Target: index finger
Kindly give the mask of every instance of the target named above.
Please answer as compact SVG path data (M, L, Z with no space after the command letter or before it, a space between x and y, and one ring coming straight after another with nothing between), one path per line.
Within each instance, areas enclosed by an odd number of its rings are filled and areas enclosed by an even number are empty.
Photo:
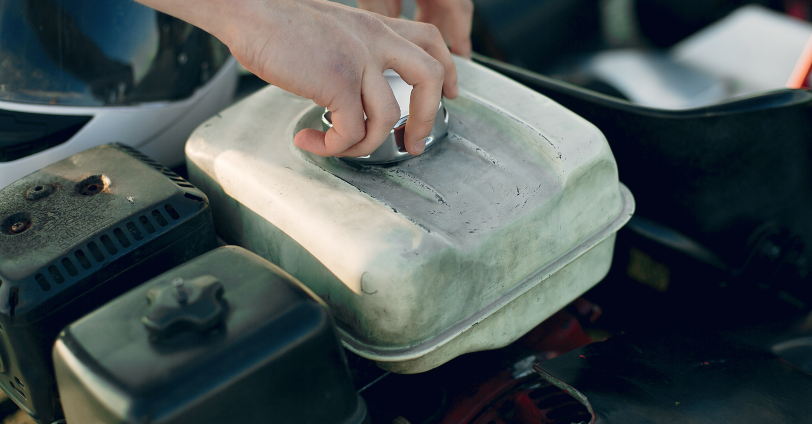
M449 38L449 44L451 52L470 59L472 50L471 35L473 12L473 4L469 2L462 2L459 6L449 18L450 21L446 30Z
M356 144L366 136L366 129L362 104L358 91L349 90L342 93L341 98L327 107L331 112L331 119L333 126L326 133L312 129L303 129L293 138L296 146L321 156L332 156L340 154Z
M409 115L406 125L404 139L404 146L411 155L420 155L424 150L426 140L433 128L435 118L440 102L444 77L444 67L435 59L414 44L405 43L409 46L401 46L400 54L397 59L393 59L391 69L398 73L404 81L413 86L410 96Z
M386 22L398 35L410 41L422 49L441 64L444 70L444 74L442 92L445 96L452 99L457 97L458 92L456 67L453 61L451 54L444 41L442 35L437 27L432 24L412 22L404 20L391 20ZM394 69L393 63L389 65Z

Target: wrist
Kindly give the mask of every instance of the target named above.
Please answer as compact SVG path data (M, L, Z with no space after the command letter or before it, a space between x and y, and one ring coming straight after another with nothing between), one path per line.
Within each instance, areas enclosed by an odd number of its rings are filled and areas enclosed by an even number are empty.
M255 7L258 2L254 0L197 0L193 1L183 0L135 0L140 3L187 22L213 35L226 45L230 45L240 26L239 22L243 20L243 17L253 15L249 9Z

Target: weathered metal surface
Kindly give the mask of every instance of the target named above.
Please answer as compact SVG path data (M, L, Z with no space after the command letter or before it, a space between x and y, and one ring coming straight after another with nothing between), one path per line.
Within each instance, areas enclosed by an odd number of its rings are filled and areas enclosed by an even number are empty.
M605 139L595 127L545 97L469 61L457 60L461 96L444 102L450 114L448 138L431 151L413 159L385 167L351 164L302 152L292 144L293 135L302 128L321 129L321 109L311 102L270 86L200 126L187 145L190 177L211 199L221 234L229 241L246 247L282 266L324 299L341 326L346 347L396 372L421 372L468 351L504 347L599 281L609 268L615 231L626 222L634 209L630 193L617 181L617 168Z

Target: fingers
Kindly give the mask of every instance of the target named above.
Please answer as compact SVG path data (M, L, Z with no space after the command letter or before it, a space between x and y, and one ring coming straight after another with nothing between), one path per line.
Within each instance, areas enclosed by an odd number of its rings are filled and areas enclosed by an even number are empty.
M297 146L318 155L342 157L346 156L357 157L369 155L379 147L400 118L400 109L389 85L379 69L371 69L363 75L360 92L354 91L335 106L331 105L328 109L332 109L331 121L333 125L326 133L311 129L302 130L293 138ZM362 119L366 113L366 120Z
M452 53L468 58L471 54L471 45L470 36L472 24L474 5L471 0L417 0L417 12L415 16L415 21L426 22L437 26L448 45Z
M444 76L444 67L436 60L418 47L410 44L411 47L405 48L401 51L396 60L392 60L392 69L398 73L405 82L413 86L410 97L409 116L406 125L404 141L404 146L411 155L419 155L424 151L426 139L430 134L432 130L436 113L440 102Z
M357 0L358 7L362 9L392 18L396 18L401 14L402 6L401 0Z
M337 156L351 156L356 157L369 155L381 145L401 116L400 108L388 83L380 70L376 69L369 69L364 75L362 84L361 95L366 116L366 134L364 138Z
M459 12L450 14L448 21L447 35L451 52L470 59L472 50L471 40L470 36L471 32L473 15L473 4L468 0L459 2Z
M321 156L334 156L342 153L363 139L366 134L364 119L364 111L358 89L348 89L340 90L339 96L327 107L332 113L333 126L326 133L310 129L301 130L294 138L294 143L301 148Z
M400 109L383 74L384 69L394 69L412 88L410 98L409 113L404 136L404 146L411 155L419 155L424 151L426 139L431 133L442 93L451 98L457 97L456 69L450 53L438 29L433 25L383 17L365 12L342 9L341 13L364 13L367 17L350 15L357 19L364 18L368 25L346 25L349 19L328 21L350 34L340 60L327 59L329 73L318 72L322 81L314 85L302 85L302 91L311 91L307 96L332 111L333 127L325 133L311 129L301 130L293 140L298 147L322 156L366 156L379 147L400 117ZM294 80L301 74L291 76Z
M418 23L402 20L391 20L386 23L399 35L415 44L424 50L432 57L440 63L444 69L442 92L445 96L452 99L457 97L458 93L456 67L453 61L451 54L447 48L440 32L434 25L422 23ZM389 63L389 67L396 70L393 63Z

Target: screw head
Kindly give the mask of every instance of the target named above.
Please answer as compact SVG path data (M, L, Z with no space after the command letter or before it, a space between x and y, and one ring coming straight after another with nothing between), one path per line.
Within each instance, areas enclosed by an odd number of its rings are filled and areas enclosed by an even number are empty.
M19 221L12 223L8 230L9 234L14 235L19 234L27 230L30 226L30 222L26 221Z
M32 214L28 212L19 212L11 215L0 221L0 234L11 235L18 235L28 230L32 226L33 220Z

